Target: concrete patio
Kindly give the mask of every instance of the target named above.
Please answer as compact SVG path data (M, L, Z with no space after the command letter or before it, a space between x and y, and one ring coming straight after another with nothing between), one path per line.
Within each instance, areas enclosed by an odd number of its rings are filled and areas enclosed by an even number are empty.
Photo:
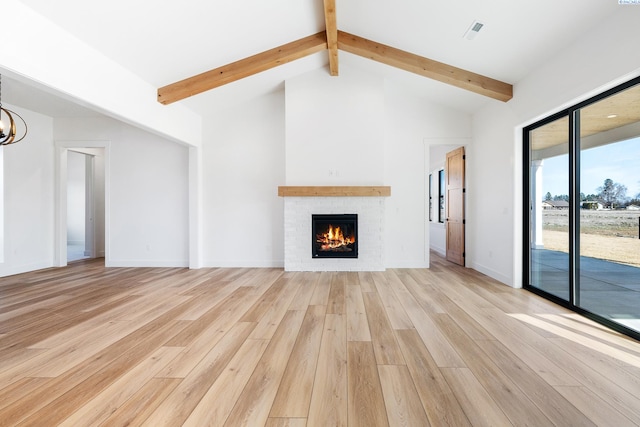
M580 300L578 305L584 309L612 320L640 332L640 268L599 259L587 257L580 257ZM531 253L531 284L545 291L569 301L569 255L564 252L554 251L543 249L533 249Z

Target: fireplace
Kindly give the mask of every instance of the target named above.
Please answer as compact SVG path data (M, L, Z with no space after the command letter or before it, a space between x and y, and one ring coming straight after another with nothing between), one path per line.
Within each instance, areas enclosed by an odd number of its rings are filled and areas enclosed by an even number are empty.
M357 231L358 219L357 214L312 214L312 258L358 258L358 235Z
M342 190L341 194L336 196L324 193L325 187L314 187L313 197L307 191L303 195L295 194L284 194L284 271L385 271L384 257L385 215L386 196L369 196L361 194L344 194L346 187L331 187L335 190ZM357 213L357 258L319 258L309 254L316 240L312 227L312 216L321 213Z

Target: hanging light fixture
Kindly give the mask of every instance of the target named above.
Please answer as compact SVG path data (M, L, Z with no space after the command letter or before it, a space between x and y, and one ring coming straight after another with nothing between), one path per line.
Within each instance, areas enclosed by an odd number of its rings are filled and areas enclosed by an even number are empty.
M14 111L7 109L2 106L2 88L1 73L0 76L0 146L12 144L19 142L27 135L27 127L26 123L22 117ZM24 132L20 137L16 138L16 123L14 119L14 116L20 120L24 126Z

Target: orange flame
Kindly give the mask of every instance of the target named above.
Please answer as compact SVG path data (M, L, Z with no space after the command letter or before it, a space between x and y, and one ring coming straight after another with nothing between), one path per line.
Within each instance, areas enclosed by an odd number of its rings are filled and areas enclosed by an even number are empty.
M321 250L330 250L335 249L355 243L355 236L344 236L342 229L338 226L334 227L333 225L329 225L328 232L317 236L317 242L321 244Z

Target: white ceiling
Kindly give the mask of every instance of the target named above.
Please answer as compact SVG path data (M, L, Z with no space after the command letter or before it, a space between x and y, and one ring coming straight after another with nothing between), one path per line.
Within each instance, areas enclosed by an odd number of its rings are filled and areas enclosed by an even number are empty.
M107 2L91 2L84 0L20 0L25 4L150 83L160 87L312 34L325 30L322 0L246 0L242 1L184 0L177 2L142 0L111 0ZM336 0L338 29L429 58L513 84L600 21L621 10L616 0L395 0ZM323 52L181 101L197 112L216 110L280 88L286 79L319 68L328 68L328 54ZM462 111L473 112L486 103L497 101L339 51L340 65L379 75L392 87ZM40 89L17 81L18 88L10 99L6 80L3 88L5 101L56 117L90 113L48 93L40 96ZM465 40L462 35L476 18L485 25L474 41Z

